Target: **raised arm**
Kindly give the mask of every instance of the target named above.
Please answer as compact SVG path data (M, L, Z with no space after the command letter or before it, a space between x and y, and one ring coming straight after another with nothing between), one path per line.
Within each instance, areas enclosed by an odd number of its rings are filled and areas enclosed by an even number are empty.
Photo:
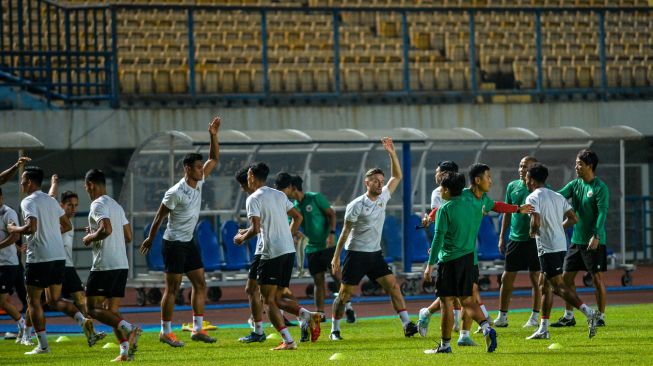
M58 184L58 176L57 174L53 174L51 177L51 185L48 194L50 196L56 200L57 200Z
M19 169L19 168L27 162L31 161L31 158L25 156L21 157L20 157L16 163L4 171L0 173L0 185L4 184L5 183L14 176L14 175Z
M384 149L388 152L391 162L391 177L388 181L386 185L391 195L395 191L399 184L403 176L402 173L401 168L392 139L388 137L384 137L381 141L382 141Z
M203 169L205 180L209 176L216 166L217 166L219 158L219 150L218 133L221 122L221 117L217 116L211 121L208 129L210 136L209 158L205 163Z

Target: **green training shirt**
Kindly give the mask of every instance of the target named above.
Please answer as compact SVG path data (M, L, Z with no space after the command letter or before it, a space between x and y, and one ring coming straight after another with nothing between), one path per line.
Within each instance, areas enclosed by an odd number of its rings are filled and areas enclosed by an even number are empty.
M327 199L321 194L317 192L305 192L303 202L295 201L295 207L301 212L303 219L301 226L304 234L309 240L305 252L310 253L316 252L326 248L326 241L330 233L329 219L324 212L331 207Z
M578 217L578 221L575 225L571 240L572 244L581 245L587 245L591 237L596 234L599 238L599 243L605 246L606 240L606 235L605 224L609 203L609 193L607 185L596 176L591 182L587 183L580 178L571 181L560 190L558 192L566 198L571 198L571 203Z
M429 264L433 265L437 262L446 262L451 261L471 253L476 253L476 240L483 215L480 204L471 201L468 195L462 195L445 202L438 210L435 223L435 232L429 257Z
M513 241L525 242L531 239L529 234L530 228L530 215L512 214L511 217L509 239ZM515 180L509 183L506 190L505 203L521 206L525 203L526 198L530 193L525 183L520 178L519 180Z

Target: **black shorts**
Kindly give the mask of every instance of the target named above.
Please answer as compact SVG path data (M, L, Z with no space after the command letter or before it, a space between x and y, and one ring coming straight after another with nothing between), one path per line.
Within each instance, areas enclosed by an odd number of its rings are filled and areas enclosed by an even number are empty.
M95 271L91 271L88 278L86 289L86 296L90 297L93 296L99 296L109 298L123 298L125 294L125 289L128 276L128 269L115 269L117 270Z
M277 257L269 259L261 259L258 266L257 276L257 280L260 285L276 285L280 287L289 287L290 281L294 267L295 253L288 253Z
M188 242L174 241L168 241L164 239L163 242L162 251L164 263L164 272L174 274L184 274L204 267L202 262L201 255L196 244L192 240Z
M342 269L342 283L353 286L358 285L364 276L368 277L370 281L374 281L379 278L393 273L390 267L385 261L382 251L368 252L353 251L347 250Z
M258 269L261 258L260 254L254 256L250 265L249 269L248 278L251 280L257 280Z
M509 240L506 246L505 267L505 272L515 272L524 271L537 272L541 270L535 238L527 241L517 241Z
M335 250L335 246L330 248L326 248L319 251L307 254L308 266L310 275L313 276L319 273L331 271L331 263Z
M445 262L439 264L436 271L436 282L435 280L436 293L438 297L464 297L471 296L473 291L474 278L478 270L478 266L474 264L474 253L470 253L454 260Z
M564 263L564 272L570 272L585 271L591 273L603 272L607 271L607 251L605 245L599 245L596 250L588 250L586 245L578 245L572 244L567 253Z
M477 264L473 265L473 272L472 276L473 282L474 283L478 285L480 274L479 266L480 265Z
M0 267L0 294L11 293L15 285L16 276L20 275L19 274L19 265L4 265Z
M71 294L77 292L84 291L84 286L74 267L65 267L64 272L64 277L61 294L62 298L71 299Z
M43 288L46 288L52 285L62 285L64 277L65 260L56 260L58 261L53 261L33 263L26 263L25 274L25 284L31 286Z
M559 251L561 252L546 253L540 256L539 259L541 267L541 272L544 273L546 279L550 279L554 277L563 273L564 262L565 262L566 251Z

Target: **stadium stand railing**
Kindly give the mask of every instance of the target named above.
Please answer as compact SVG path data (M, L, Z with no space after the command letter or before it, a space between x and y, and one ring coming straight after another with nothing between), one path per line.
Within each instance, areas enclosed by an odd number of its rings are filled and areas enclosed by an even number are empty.
M648 0L452 0L440 1L370 0L307 0L303 2L274 2L270 0L194 0L172 1L124 0L116 2L89 1L5 0L0 9L0 81L70 104L76 101L108 101L117 107L120 101L152 99L178 101L252 100L262 102L289 99L300 101L363 101L367 98L460 98L470 101L529 101L546 96L649 97L653 94L653 18Z

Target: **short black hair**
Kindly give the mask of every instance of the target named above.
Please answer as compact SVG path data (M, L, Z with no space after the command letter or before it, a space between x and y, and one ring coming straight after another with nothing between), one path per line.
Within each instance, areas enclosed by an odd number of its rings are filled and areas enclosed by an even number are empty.
M592 171L595 171L598 165L599 161L598 156L596 153L589 149L584 149L578 152L577 158L587 165L591 165L592 167Z
M186 166L191 167L194 165L195 161L202 161L203 159L202 155L198 153L189 153L184 156L183 162L183 166Z
M291 180L292 184L298 191L303 192L303 180L299 175L295 175L291 177Z
M292 184L292 177L288 172L282 171L277 174L275 180L275 185L276 189L281 190L282 190L291 186Z
M452 172L458 172L459 168L457 164L453 161L442 161L440 162L439 162L437 167L439 168L441 172L449 171Z
M78 196L75 192L71 191L66 191L61 194L61 202L64 203L68 201L73 198L77 198L78 200Z
M0 196L2 196L3 195L2 190L0 187Z
M464 188L466 183L464 174L456 172L447 171L443 173L442 178L440 185L443 187L448 189L452 197L460 196Z
M88 182L93 183L99 185L106 185L106 178L104 173L102 170L93 168L95 169L90 169L85 175L85 182Z
M529 168L527 172L531 179L543 184L545 183L547 178L548 178L548 168L542 164L538 163L536 163Z
M268 166L263 162L259 162L251 165L249 169L250 170L252 171L252 174L257 180L265 182L267 179L270 170Z
M248 165L237 170L235 174L235 178L240 185L247 185L247 173L250 167L249 165Z
M34 183L38 186L41 186L43 181L44 175L43 169L37 166L29 166L25 168L24 173L27 179L28 179Z
M475 180L476 177L480 177L482 175L491 168L488 165L480 163L475 163L477 164L472 164L469 169L469 174L470 184L474 184Z
M367 171L365 175L365 178L368 178L374 175L379 174L383 175L384 177L384 173L382 169L378 168L372 168Z

